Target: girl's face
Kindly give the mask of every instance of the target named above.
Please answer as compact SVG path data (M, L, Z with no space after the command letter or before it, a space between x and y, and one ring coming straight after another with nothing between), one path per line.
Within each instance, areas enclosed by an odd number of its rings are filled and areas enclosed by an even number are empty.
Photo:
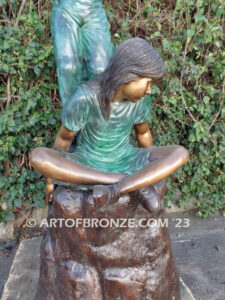
M124 85L123 92L124 97L126 97L133 102L135 102L146 95L147 94L151 94L151 85L152 79L148 78L139 78Z

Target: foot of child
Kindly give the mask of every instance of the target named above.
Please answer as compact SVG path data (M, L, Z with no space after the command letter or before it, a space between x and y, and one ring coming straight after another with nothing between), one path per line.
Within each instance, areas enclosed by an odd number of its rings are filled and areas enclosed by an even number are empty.
M156 214L162 209L160 199L160 197L155 188L153 185L150 186L142 188L137 191L136 190L136 195L145 209L154 214Z
M93 191L93 197L95 205L95 206L99 208L104 206L107 205L115 203L118 199L119 195L119 193L116 188L115 185L95 185Z

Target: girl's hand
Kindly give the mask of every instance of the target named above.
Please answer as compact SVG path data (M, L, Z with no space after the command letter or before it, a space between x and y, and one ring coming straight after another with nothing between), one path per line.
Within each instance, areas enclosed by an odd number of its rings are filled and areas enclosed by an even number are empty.
M75 132L72 131L68 129L63 125L62 124L58 133L55 141L53 147L54 149L57 148L63 151L68 151L71 145ZM50 178L47 178L46 184L46 188L45 199L46 203L47 203L51 202L52 194L54 190L55 186L52 182Z
M50 178L47 178L46 185L46 187L45 200L47 204L50 202L51 202L52 194L54 190L55 185L53 184Z

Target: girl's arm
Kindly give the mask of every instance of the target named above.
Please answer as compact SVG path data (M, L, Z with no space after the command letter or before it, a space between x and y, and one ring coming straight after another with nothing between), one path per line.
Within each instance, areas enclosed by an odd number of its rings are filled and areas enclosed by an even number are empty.
M70 147L74 136L76 132L72 131L68 129L63 125L62 124L55 140L53 147L53 149L55 149L57 148L64 151L68 151Z
M70 147L74 136L76 132L72 131L68 129L63 125L61 125L60 129L56 137L53 147L55 149L57 148L64 151L68 151ZM49 177L48 179L47 177L46 186L46 202L48 203L51 198L52 194L54 190L54 185Z
M144 123L137 124L134 126L139 147L144 148L151 147L153 144L152 136L149 127L148 122L142 122Z

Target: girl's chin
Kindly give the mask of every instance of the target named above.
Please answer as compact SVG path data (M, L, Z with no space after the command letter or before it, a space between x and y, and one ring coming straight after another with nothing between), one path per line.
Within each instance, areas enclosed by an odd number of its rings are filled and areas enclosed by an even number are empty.
M134 98L129 101L135 102L139 101L141 98L142 97L138 98Z
M122 100L124 101L137 102L139 100L143 97L145 96L140 96L142 97L136 98L138 97L132 98L128 97L130 98L127 97Z

